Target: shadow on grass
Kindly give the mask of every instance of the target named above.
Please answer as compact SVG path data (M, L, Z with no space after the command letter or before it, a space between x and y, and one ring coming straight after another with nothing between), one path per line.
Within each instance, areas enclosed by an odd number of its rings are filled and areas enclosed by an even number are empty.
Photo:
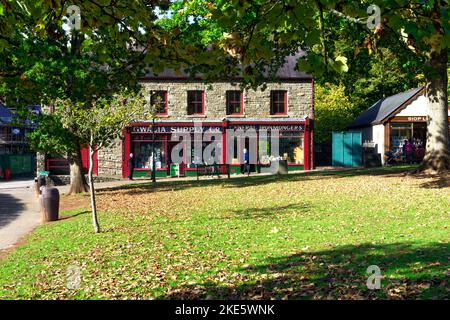
M248 208L231 211L239 218L247 219L258 218L270 217L286 213L290 211L300 211L304 212L309 210L309 206L305 204L287 204L289 205L271 207L257 208Z
M81 215L90 214L91 212L87 210L73 210L69 211L65 211L63 216L60 216L59 220L62 221L62 220L66 220L71 219L77 217Z
M411 243L396 243L394 244L370 244L341 246L333 249L314 252L307 252L263 260L260 264L252 265L237 271L245 280L238 285L218 285L219 281L215 282L209 281L193 285L178 287L157 298L160 299L312 299L415 299L426 298L449 299L448 268L448 255L450 251L450 245L446 243L436 243L425 246L421 246ZM369 275L366 271L369 265L376 265L380 267L383 278L381 283L382 287L378 290L369 290L365 284ZM234 280L239 283L239 279Z
M104 194L116 191L124 191L131 194L143 194L152 192L171 191L177 191L191 188L221 185L226 188L242 188L271 183L283 182L334 179L361 176L388 176L397 177L411 172L417 166L394 166L390 167L386 167L366 169L351 169L320 171L306 172L284 175L255 175L251 176L214 179L203 180L169 181L161 181L154 184L150 182L149 183L133 184L109 188L105 188L99 191Z
M447 175L432 176L432 177L424 175L425 176L417 176L417 178L422 179L428 179L428 181L421 183L420 186L421 188L432 189L437 189L446 188L450 187L450 174L445 174Z

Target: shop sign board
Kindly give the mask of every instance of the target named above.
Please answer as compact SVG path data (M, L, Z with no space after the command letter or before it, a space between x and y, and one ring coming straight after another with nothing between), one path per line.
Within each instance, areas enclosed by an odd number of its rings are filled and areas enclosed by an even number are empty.
M169 134L176 133L221 133L223 129L221 126L154 126L154 132L152 126L136 126L131 128L132 133L156 133L161 134L165 133Z

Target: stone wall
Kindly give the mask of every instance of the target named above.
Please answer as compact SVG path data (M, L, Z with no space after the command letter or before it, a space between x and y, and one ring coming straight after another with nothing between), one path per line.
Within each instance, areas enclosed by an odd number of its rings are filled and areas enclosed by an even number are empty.
M119 140L109 148L103 148L99 150L98 155L98 176L122 177L122 144L120 140Z
M208 85L198 82L181 82L159 81L146 81L142 83L143 85L146 99L150 101L150 90L166 90L168 93L168 116L163 116L164 119L184 120L189 119L218 119L220 120L226 117L226 90L239 90L239 86L223 82ZM284 118L288 117L301 118L311 115L312 87L311 81L306 81L302 82L268 83L266 90L252 90L244 91L244 115L236 117L251 118ZM187 115L187 90L204 90L205 94L205 114L202 116L198 116ZM288 110L287 115L278 116L270 115L270 90L287 90Z
M46 178L46 184L49 185L57 186L68 185L70 184L70 176L68 175L50 175L50 176ZM94 183L108 182L112 181L116 181L120 180L121 177L118 176L114 177L98 176L94 176ZM86 181L88 182L89 180L87 175L85 175Z
M36 155L36 176L38 176L40 172L44 171L45 169L45 154L43 153L37 152Z

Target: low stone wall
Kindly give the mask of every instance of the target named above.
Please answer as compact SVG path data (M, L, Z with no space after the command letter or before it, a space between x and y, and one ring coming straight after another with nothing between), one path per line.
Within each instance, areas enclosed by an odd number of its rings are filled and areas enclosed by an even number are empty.
M48 177L52 184L56 186L66 185L70 184L70 176L68 175L52 175ZM105 182L113 181L117 181L121 180L120 178L116 177L96 176L94 176L94 183ZM88 178L86 175L86 179L88 182Z

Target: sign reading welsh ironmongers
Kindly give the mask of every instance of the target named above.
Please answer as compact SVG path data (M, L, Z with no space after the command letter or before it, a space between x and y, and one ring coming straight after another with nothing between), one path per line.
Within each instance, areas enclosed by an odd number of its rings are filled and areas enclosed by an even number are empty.
M239 130L239 129L244 130L253 129L257 131L262 130L266 130L268 131L273 130L277 130L281 132L299 132L304 131L304 126L303 124L293 125L264 125L258 124L256 125L230 125L231 130L232 129Z

